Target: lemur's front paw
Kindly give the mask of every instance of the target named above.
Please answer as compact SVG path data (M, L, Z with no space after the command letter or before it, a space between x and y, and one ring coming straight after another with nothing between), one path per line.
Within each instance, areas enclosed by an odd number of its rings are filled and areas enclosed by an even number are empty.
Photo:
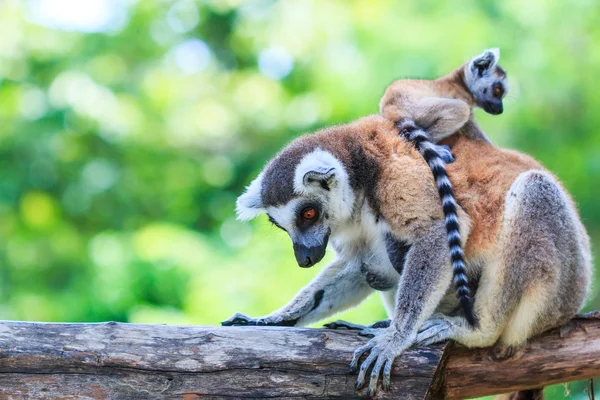
M325 324L322 326L329 329L344 330L358 330L360 336L373 337L378 333L377 329L388 328L390 324L390 319L376 322L369 326L362 325L360 324L356 324L342 320L339 320Z
M373 363L375 363L371 372L367 395L371 396L375 394L380 374L382 374L382 386L384 390L388 390L391 383L391 371L393 362L411 343L399 334L397 330L390 328L377 332L376 336L365 345L357 349L354 354L350 367L351 372L356 372L358 367L359 360L364 353L370 351L369 356L361 363L356 385L356 389L361 389L365 383L365 375Z
M426 320L420 328L415 342L420 345L429 345L445 341L451 338L453 327L450 321L440 314L438 314Z
M338 320L336 321L324 324L323 327L328 329L343 330L360 330L365 329L368 327L360 324L356 324L342 320Z
M449 146L445 145L435 145L435 150L443 161L447 164L454 162L455 160L450 150Z
M237 312L227 320L222 322L222 326L293 326L297 323L297 319L286 318L282 315L275 315L257 318L252 318Z
M223 326L246 326L257 325L257 319L251 318L245 315L238 312L237 311L234 315L225 321L221 322L222 327Z

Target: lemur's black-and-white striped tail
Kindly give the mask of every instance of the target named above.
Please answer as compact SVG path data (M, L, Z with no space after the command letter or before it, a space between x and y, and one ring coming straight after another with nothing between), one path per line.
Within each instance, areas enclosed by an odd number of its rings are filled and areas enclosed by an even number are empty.
M440 147L432 143L426 132L419 128L411 121L405 121L398 124L401 134L411 141L422 155L431 169L433 174L442 204L445 219L445 223L453 270L453 281L456 288L456 293L468 323L474 327L478 324L473 308L472 297L468 282L466 267L457 214L457 204L453 192L452 185L448 177L444 159L440 153ZM451 156L448 152L447 156Z

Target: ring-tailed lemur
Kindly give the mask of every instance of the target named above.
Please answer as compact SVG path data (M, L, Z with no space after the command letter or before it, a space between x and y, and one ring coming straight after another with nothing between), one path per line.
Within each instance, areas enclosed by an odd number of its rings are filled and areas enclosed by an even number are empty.
M501 114L503 110L503 99L508 91L508 78L505 71L498 65L500 53L498 48L486 50L446 76L433 80L402 79L394 82L387 89L380 102L380 115L397 123L407 120L413 121L421 128L425 130L432 141L436 143L460 130L471 139L490 141L472 118L473 107L477 106L494 115Z
M414 147L398 134L393 122L377 115L296 139L272 160L238 200L237 208L239 219L250 219L264 212L291 237L298 265L310 267L323 257L329 240L338 257L285 306L262 318L250 318L238 313L222 324L305 325L320 320L359 303L375 290L381 291L392 320L387 329L379 329L371 340L355 351L351 367L357 368L361 356L370 350L369 356L360 365L357 387L363 387L368 369L373 366L368 387L374 393L381 373L384 388L389 387L392 363L397 356L414 343L433 343L451 338L469 347L484 347L497 343L500 355L524 344L529 337L562 323L574 315L582 305L588 292L591 270L589 240L570 198L557 180L530 157L497 148L484 141L470 140L461 135L450 137L457 160L449 166L457 199L461 234L465 240L465 252L469 265L467 275L477 286L473 302L479 324L477 330L467 323L451 288L452 270L437 191L428 166Z

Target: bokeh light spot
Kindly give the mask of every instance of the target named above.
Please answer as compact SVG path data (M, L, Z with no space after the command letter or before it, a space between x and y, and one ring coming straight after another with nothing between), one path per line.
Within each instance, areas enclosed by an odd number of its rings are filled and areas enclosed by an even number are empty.
M285 78L292 71L294 64L293 59L287 50L281 47L272 47L261 52L259 56L258 65L261 73L273 79L279 80Z
M42 192L29 192L22 197L20 206L21 210L21 214L24 221L28 226L35 229L44 230L52 227L57 222L59 211L57 205L53 198L47 194Z
M197 39L189 39L178 45L174 50L175 60L178 67L184 72L190 74L196 73L201 71L209 64L211 56L210 51L205 42Z

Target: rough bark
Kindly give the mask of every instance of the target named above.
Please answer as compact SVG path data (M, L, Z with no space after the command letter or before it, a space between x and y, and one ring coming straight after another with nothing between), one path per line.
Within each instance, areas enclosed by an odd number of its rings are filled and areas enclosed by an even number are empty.
M262 398L360 398L364 392L358 393L354 390L355 377L347 372L353 351L367 340L353 332L309 329L260 327L206 327L122 324L113 322L98 324L57 324L5 322L0 324L0 398L18 398L53 399L57 398L130 399ZM392 390L380 394L379 398L423 399L430 385L445 346L414 349L403 355L393 370Z
M291 328L251 327L206 327L122 324L118 323L86 324L60 324L13 322L0 322L0 399L34 398L39 399L152 399L245 398L361 398L365 394L354 390L355 376L348 373L348 367L353 351L367 340L353 332ZM443 345L411 349L396 361L392 375L392 389L385 393L380 391L377 398L399 398L406 399L471 397L536 387L553 383L600 376L600 317L575 320L566 328L549 333L535 340L513 358L502 361L491 360L487 349L468 350L456 345Z
M594 312L574 318L566 325L531 340L526 346L511 357L503 360L493 360L490 349L469 349L454 345L447 350L449 354L444 370L440 372L441 382L437 389L448 399L468 398L543 387L553 384L600 377L600 312Z

